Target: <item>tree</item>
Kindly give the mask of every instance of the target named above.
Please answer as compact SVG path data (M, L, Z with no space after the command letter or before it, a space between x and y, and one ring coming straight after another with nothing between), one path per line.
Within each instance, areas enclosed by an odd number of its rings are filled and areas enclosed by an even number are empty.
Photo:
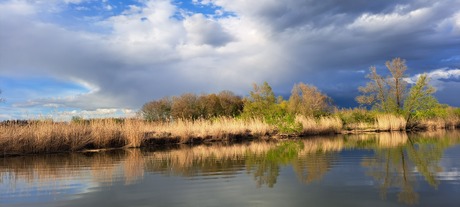
M223 110L221 115L234 117L240 115L243 110L243 101L241 97L236 95L232 92L227 90L223 90L225 91L222 91L218 94L217 95L219 99L220 106Z
M172 105L172 101L169 97L165 97L161 99L149 102L143 105L141 109L141 113L145 120L152 121L165 121L169 120L171 116Z
M176 118L187 119L196 119L200 118L203 113L202 112L202 108L200 107L199 98L197 95L191 93L187 93L185 94L181 94L183 95L177 97L173 97L172 101L172 108L171 112L172 116Z
M265 81L262 86L258 86L257 84L253 84L253 89L250 93L250 96L244 99L244 104L243 115L247 117L260 117L267 118L267 116L272 116L276 109L277 108L276 103L276 98L272 89L270 85Z
M385 78L377 74L375 66L370 68L371 73L367 76L371 81L364 87L359 87L359 91L364 94L355 98L359 104L372 106L375 109L390 113L396 113L403 114L408 122L410 121L414 113L420 110L428 110L438 105L437 100L431 95L436 91L433 87L429 85L429 80L426 74L420 76L415 84L408 91L407 87L407 83L404 79L407 68L405 61L399 58L396 58L391 61L386 61L386 66L392 75Z
M429 79L426 74L422 74L418 79L416 83L410 90L406 100L404 103L404 111L407 121L409 121L413 118L414 114L418 111L426 111L436 107L439 105L438 101L431 95L435 92L435 88L429 85Z
M295 114L300 114L306 116L318 116L326 113L330 109L331 103L331 98L324 94L319 91L316 87L302 83L294 85L288 103L288 112Z
M366 77L371 80L365 87L359 87L359 91L364 94L355 98L359 104L364 105L369 105L378 110L386 112L400 112L403 108L403 104L404 100L407 90L407 83L404 79L407 68L405 64L405 60L400 58L396 58L391 61L387 61L385 65L390 72L391 76L385 78L378 74L377 74L375 66L370 67L370 74Z

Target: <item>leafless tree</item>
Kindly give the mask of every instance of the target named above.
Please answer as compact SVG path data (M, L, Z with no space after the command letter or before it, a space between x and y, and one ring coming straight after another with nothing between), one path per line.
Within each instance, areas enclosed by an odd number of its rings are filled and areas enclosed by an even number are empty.
M323 114L328 111L331 107L331 98L324 94L315 87L307 84L301 83L297 83L293 88L288 103L288 111L295 114L301 114L305 116L315 116Z
M404 80L407 67L404 60L400 58L396 58L391 61L387 61L385 65L388 69L392 75L385 78L378 74L375 66L370 67L370 74L366 77L371 80L363 87L359 87L359 91L363 94L356 98L357 102L363 105L368 105L372 106L377 109L387 112L399 112L403 110L403 105L407 90L407 82Z

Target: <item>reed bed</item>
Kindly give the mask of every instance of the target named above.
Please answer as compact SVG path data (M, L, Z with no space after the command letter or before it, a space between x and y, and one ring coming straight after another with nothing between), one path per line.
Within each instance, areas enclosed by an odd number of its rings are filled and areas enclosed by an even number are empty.
M196 140L204 141L229 140L237 138L269 136L274 134L276 129L263 121L255 119L244 120L228 118L222 118L214 120L179 120L167 123L154 123L136 119L117 120L113 119L108 119L92 120L87 122L67 123L63 122L41 121L36 121L25 124L16 124L0 125L0 153L4 155L15 154L40 153L45 153L67 151L77 151L85 149L120 148L138 147L148 144L148 140L153 140L162 139L174 143L178 142L183 143L192 142Z
M377 116L375 123L375 128L379 130L380 131L401 131L406 129L406 125L407 123L404 117L391 114L382 114Z
M25 123L0 123L0 155L61 152L66 151L78 151L88 149L117 148L125 148L138 147L169 143L190 143L218 141L227 141L260 138L274 138L279 134L277 127L269 124L261 119L243 119L222 117L210 120L176 120L169 122L149 122L139 119L98 119L73 122L33 121ZM331 116L318 118L299 116L295 116L295 122L301 125L301 132L292 132L294 136L298 135L303 136L307 135L347 133L351 131L401 131L406 129L406 121L402 117L389 114L376 115L373 123L363 122L352 123L354 127L350 129L350 123L344 124L343 119L338 116ZM435 120L422 120L421 125L429 129L436 129L447 128L458 125L459 120L449 120L445 119Z
M341 132L343 126L342 122L340 118L335 116L331 117L322 117L318 119L312 118L313 117L296 116L295 121L301 123L302 127L302 132L300 133L304 135L319 134L329 134L340 133L340 130Z
M460 118L458 117L448 117L446 118L436 118L424 119L420 120L416 123L417 127L425 129L429 131L437 130L442 129L452 129L459 128L460 126Z

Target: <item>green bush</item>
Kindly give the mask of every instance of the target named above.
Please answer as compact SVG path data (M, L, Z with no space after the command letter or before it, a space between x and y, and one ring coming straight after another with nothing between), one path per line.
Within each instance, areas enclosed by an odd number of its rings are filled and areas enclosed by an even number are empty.
M377 112L373 111L369 111L364 109L358 108L354 108L356 109L351 109L341 110L337 112L336 112L341 119L344 124L361 123L374 123L377 115Z

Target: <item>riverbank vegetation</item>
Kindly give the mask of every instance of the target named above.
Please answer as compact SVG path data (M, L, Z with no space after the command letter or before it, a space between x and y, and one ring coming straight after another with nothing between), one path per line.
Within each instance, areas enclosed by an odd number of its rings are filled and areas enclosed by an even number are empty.
M441 104L432 96L435 90L429 83L428 75L420 75L417 81L408 88L405 72L407 68L404 60L397 58L386 63L390 75L386 77L379 75L375 67L370 67L369 81L367 85L359 88L361 95L356 98L361 107L350 109L342 109L333 105L333 100L314 86L303 83L295 84L289 98L276 97L270 85L266 82L260 85L254 84L248 96L243 98L230 91L225 91L215 94L203 94L199 95L188 93L179 96L167 97L151 101L143 105L137 118L117 119L85 119L76 116L69 122L55 122L51 120L27 121L7 121L0 123L0 147L2 155L13 154L71 151L90 149L130 147L138 147L169 143L190 143L214 141L226 141L259 138L272 138L326 134L391 131L448 129L460 127L460 109Z

